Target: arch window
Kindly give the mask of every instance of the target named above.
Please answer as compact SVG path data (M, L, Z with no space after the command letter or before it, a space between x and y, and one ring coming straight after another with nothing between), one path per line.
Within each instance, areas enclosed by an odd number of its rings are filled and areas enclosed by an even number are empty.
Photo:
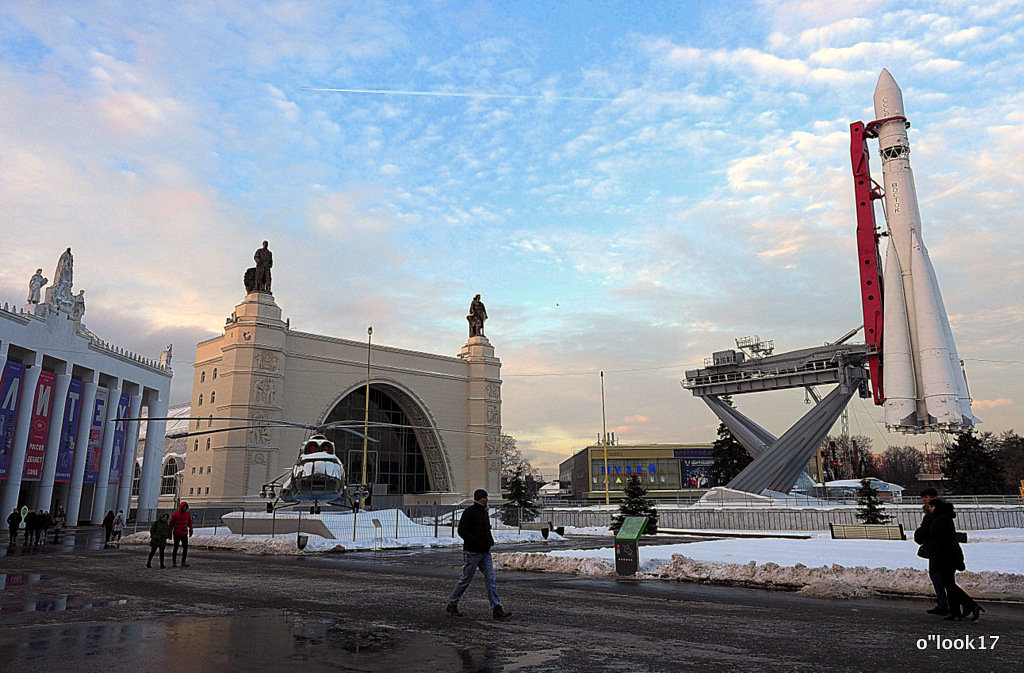
M160 495L174 495L176 492L177 481L176 477L177 473L177 463L173 460L169 460L164 467L162 473L160 491Z
M205 370L201 372L200 381L200 383L204 383L206 378L206 374Z
M213 368L212 372L212 376L211 379L216 381L218 373L218 369L217 368Z
M210 401L209 399L210 404L214 404L215 400L215 391L211 391L210 396Z
M367 478L370 483L387 484L389 494L412 494L430 491L428 475L422 449L413 430L407 427L390 427L373 430L370 435L379 440L368 453ZM410 420L397 401L384 391L371 387L369 402L369 419L371 423L375 422L406 426L411 425ZM351 434L329 429L325 434L334 442L337 454L345 464L349 474L362 476L362 439ZM363 423L366 401L365 390L361 388L346 396L330 413L325 422L348 420Z
M208 427L212 427L213 416L211 414L208 419Z
M208 438L206 440L206 449L207 451L210 450L211 446L211 440L212 439Z
M198 451L198 447L199 441L197 438L194 442L194 451ZM197 428L198 426L198 420L197 422Z
M140 464L136 460L134 474L132 482L131 493L132 496L138 496L139 492L141 477L141 468Z
M198 406L202 406L203 404L203 394L201 393L198 398Z

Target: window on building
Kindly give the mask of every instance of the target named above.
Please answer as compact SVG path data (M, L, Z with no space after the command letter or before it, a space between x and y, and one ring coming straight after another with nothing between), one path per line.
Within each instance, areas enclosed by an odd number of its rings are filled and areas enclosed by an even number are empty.
M217 378L218 371L217 368L213 368L212 373L212 380L216 380Z
M200 475L203 474L203 469L201 466L197 469L199 469L199 473Z
M169 460L164 467L162 473L160 491L160 495L173 495L176 493L177 479L177 463L173 460Z
M212 427L213 416L211 415L210 414L208 421L208 427Z
M203 394L201 393L198 398L198 406L202 406L203 404Z
M210 396L210 404L214 404L215 400L215 391L211 391Z
M198 451L198 445L199 441L198 439L194 441L194 451Z
M131 492L132 496L138 496L140 487L141 475L141 468L140 464L136 461Z
M210 450L211 446L211 439L209 438L207 438L206 443L206 450Z
M194 494L193 491L193 487L190 487L189 494L190 492L190 495Z
M210 474L212 470L212 466L207 466L207 470L206 470L208 475Z
M209 487L206 487L205 490L205 494L209 494Z
M196 474L196 467L193 466L192 469L192 474Z
M205 371L203 371L201 372L200 383L204 383L205 381L206 376Z

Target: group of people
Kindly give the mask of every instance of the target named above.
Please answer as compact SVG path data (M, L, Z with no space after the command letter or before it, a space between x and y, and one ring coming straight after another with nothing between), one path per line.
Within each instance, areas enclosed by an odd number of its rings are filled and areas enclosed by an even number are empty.
M965 570L964 556L956 530L954 520L956 516L953 505L939 497L935 488L924 489L920 495L924 509L924 518L914 534L914 541L921 546L917 554L928 561L928 570L937 598L937 605L926 612L942 616L949 620L959 620L966 618L975 622L984 610L955 582L955 572Z
M24 547L41 545L45 542L45 538L51 528L54 530L54 543L58 541L59 532L64 525L64 516L63 509L59 507L52 515L48 510L29 510L23 517L20 511L16 508L10 513L6 520L9 531L9 545L13 547L16 543L19 530L24 522Z
M105 548L109 548L113 546L119 546L125 524L125 518L122 510L118 510L116 516L112 510L109 509L102 522L105 532Z
M180 545L182 550L181 567L190 567L187 561L188 547L188 539L193 533L193 522L188 503L183 501L173 515L162 513L150 528L150 551L146 567L151 568L154 555L159 551L160 568L165 568L165 550L168 540L173 538L172 559L172 567L177 567L177 554Z

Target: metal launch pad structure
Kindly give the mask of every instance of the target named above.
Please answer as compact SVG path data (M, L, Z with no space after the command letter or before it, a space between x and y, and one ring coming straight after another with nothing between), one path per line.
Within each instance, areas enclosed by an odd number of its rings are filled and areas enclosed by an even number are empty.
M857 211L857 246L865 344L846 342L862 328L854 329L834 343L773 355L773 346L756 339L736 340L737 350L716 351L701 369L686 371L682 386L702 398L755 460L727 484L727 488L758 494L766 490L788 493L855 392L884 408L888 429L907 434L966 431L976 424L961 362L958 357L936 276L921 236L921 221L909 158L910 150L902 93L891 74L883 68L873 96L876 121L851 123L851 155ZM804 387L817 403L781 436L776 437L720 398L727 396ZM877 137L883 166L883 187L871 180L867 140ZM884 199L887 231L881 232L876 225L873 201ZM889 237L884 272L878 247L881 237ZM825 398L820 398L812 386L837 384Z

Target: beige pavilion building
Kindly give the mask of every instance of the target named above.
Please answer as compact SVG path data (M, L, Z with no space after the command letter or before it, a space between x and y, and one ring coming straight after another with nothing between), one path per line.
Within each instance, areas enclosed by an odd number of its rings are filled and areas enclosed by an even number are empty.
M404 427L369 430L378 443L370 443L367 452L367 481L373 488L372 505L456 503L478 488L499 492L499 438L501 430L500 361L480 326L454 357L420 352L293 330L269 291L257 291L247 283L248 294L227 320L222 335L196 344L190 431L251 426L187 438L180 497L199 507L233 507L257 504L262 486L291 467L309 430L259 423L268 420L314 423L347 420L363 423L369 371L369 421L391 423ZM340 431L329 431L352 482L362 480L363 439ZM226 417L244 419L241 423L217 420Z

